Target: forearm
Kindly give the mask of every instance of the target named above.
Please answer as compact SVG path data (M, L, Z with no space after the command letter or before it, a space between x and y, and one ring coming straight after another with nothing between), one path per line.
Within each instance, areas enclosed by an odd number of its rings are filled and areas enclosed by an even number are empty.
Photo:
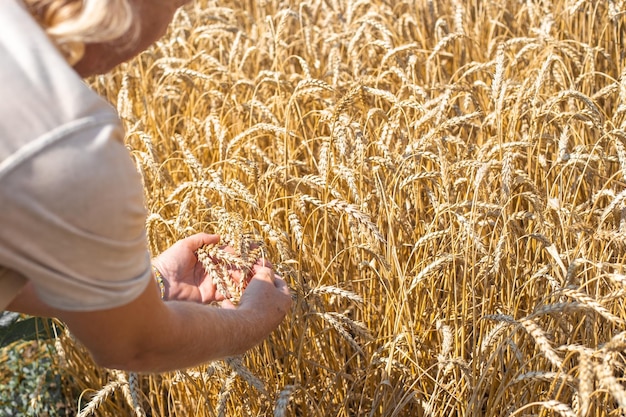
M27 287L11 305L12 309L23 313L60 318L91 353L98 364L107 367L140 372L161 372L191 367L214 360L242 353L259 343L277 327L284 317L290 305L290 298L288 289L283 281L274 279L266 267L249 284L238 308L227 309L184 301L162 302L156 282L150 281L141 295L129 304L106 310L77 312L54 309L38 299L32 287Z
M262 341L280 322L285 314L267 313L268 308L252 314L244 308L228 309L182 301L162 302L159 298L156 283L151 281L143 294L135 301L125 306L108 310L78 313L62 312L59 318L67 324L72 332L89 350L98 364L106 367L139 372L160 372L186 368L229 356L240 354Z
M108 367L125 369L140 372L160 372L186 368L219 359L243 353L258 343L267 335L262 326L250 319L241 311L221 308L186 302L168 302L163 304L165 308L162 316L158 321L154 320L147 324L152 328L143 337L138 339L139 344L132 350L137 354L125 359L125 363L106 363Z

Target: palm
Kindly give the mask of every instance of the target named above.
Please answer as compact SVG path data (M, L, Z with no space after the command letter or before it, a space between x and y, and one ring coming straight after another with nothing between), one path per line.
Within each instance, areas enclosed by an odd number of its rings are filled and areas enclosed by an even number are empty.
M215 283L195 255L197 249L208 244L215 244L219 242L219 237L215 235L197 234L177 242L156 258L153 262L167 280L166 290L167 300L181 300L202 303L209 303L222 301L226 298L218 291Z

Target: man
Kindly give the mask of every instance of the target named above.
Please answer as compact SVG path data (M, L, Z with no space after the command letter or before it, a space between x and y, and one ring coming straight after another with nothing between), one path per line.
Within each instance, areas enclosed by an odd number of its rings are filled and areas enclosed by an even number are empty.
M123 145L123 130L114 110L83 83L80 77L106 72L145 49L162 35L181 2L161 0L3 0L0 4L0 192L0 308L38 316L56 317L63 321L102 366L140 372L159 372L183 368L241 353L259 343L281 323L291 303L288 287L264 260L254 265L252 277L235 277L250 280L237 308L225 300L222 308L206 305L221 300L211 279L196 259L195 251L204 245L219 244L219 237L201 233L179 241L151 262L145 235L145 212L140 179ZM162 278L168 302L162 302L153 271Z

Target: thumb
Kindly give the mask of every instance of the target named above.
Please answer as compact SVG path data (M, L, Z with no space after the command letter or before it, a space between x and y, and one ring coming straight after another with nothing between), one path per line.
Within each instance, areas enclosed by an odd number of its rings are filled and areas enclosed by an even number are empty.
M190 249L194 251L201 247L205 245L214 245L220 242L220 235L202 233L198 233L184 239L185 243Z
M236 309L236 307L230 300L226 299L224 299L224 300L220 302L220 307L226 309Z

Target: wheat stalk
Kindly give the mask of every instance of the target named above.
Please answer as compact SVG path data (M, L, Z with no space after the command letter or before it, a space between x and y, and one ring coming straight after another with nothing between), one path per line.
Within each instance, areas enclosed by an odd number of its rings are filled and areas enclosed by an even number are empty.
M233 385L236 379L237 373L233 370L224 381L220 390L218 399L216 407L216 412L219 417L226 417L226 406L227 402L230 398L231 394L233 390Z
M234 373L245 381L251 386L255 388L259 393L266 397L269 395L266 388L264 383L256 376L243 364L242 357L232 357L225 359L226 364L232 369Z
M349 300L358 304L363 304L364 300L361 296L351 291L346 290L335 286L320 286L311 290L311 294L319 295L320 294L329 294L343 298Z
M287 385L282 389L278 395L275 406L274 411L274 417L285 417L286 415L288 405L293 395L298 389L295 385Z
M593 395L595 374L594 373L594 366L592 361L588 354L584 351L580 353L578 369L579 367L579 373L578 377L579 383L578 389L579 401L579 415L586 416L590 406L591 395Z
M118 380L112 380L104 386L94 395L86 406L80 410L78 417L86 417L94 414L101 405L104 402L117 390L119 389L123 383Z
M563 363L561 358L558 355L549 342L544 330L539 327L532 319L521 319L519 322L524 328L533 338L536 344L545 357L557 368L561 368Z

